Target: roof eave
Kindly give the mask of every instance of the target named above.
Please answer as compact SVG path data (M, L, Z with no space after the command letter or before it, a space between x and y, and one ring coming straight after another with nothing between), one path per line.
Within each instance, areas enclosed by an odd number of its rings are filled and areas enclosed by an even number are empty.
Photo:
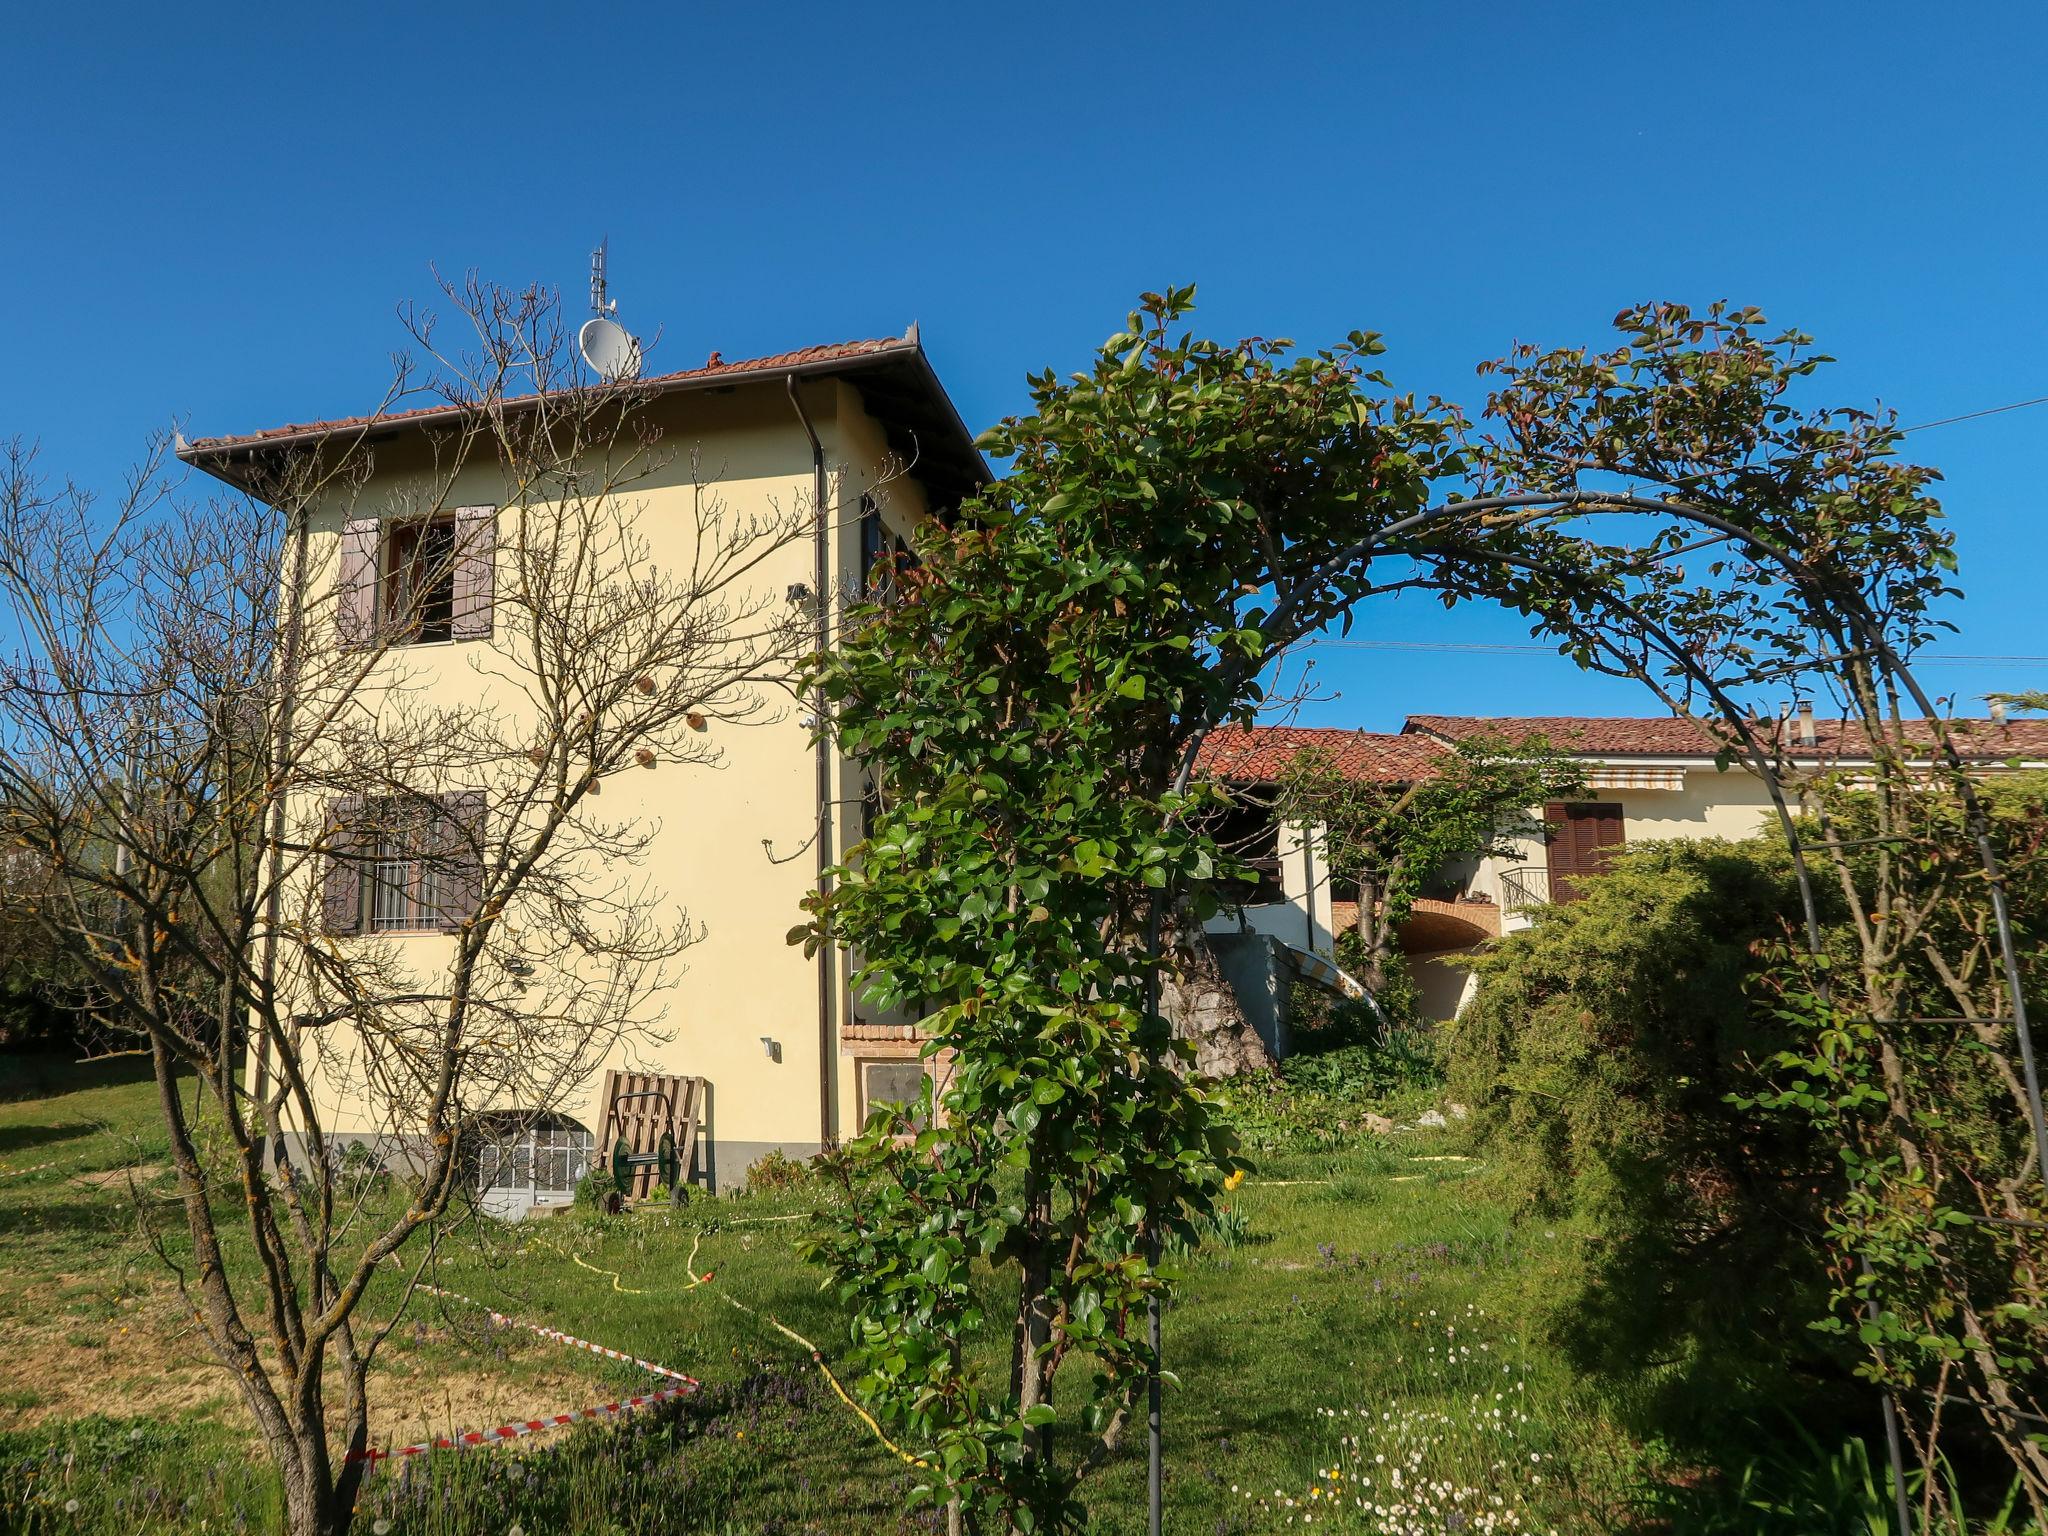
M650 381L650 393L657 398L787 379L854 375L877 366L907 361L940 408L941 420L956 433L967 483L989 484L994 478L965 423L932 366L919 339L909 337L853 356L815 359L772 366L686 372L664 380ZM179 460L249 494L259 495L257 468L264 460L294 449L352 437L359 443L381 440L459 420L471 407L450 405L397 416L321 424L259 436L180 442L175 451ZM528 396L506 402L507 409L530 409L539 397Z

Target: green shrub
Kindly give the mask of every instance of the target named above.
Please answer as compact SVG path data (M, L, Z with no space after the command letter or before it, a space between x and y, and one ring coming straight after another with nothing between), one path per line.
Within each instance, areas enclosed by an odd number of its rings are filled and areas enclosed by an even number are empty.
M1737 1111L1730 1097L1757 1088L1757 1064L1783 1046L1782 1027L1744 995L1756 944L1783 935L1799 910L1796 885L1783 847L1761 840L1652 843L1628 849L1603 876L1582 881L1583 900L1541 911L1533 928L1510 935L1477 961L1479 994L1447 1032L1450 1096L1470 1106L1477 1149L1512 1197L1546 1222L1575 1221L1580 1258L1558 1278L1554 1321L1586 1365L1638 1380L1649 1361L1677 1364L1670 1388L1718 1411L1750 1391L1799 1405L1824 1397L1845 1403L1847 1365L1808 1325L1825 1313L1828 1281L1812 1237L1820 1195L1838 1177L1835 1159L1806 1128Z
M745 1180L746 1190L755 1193L799 1189L810 1183L815 1171L809 1163L790 1157L779 1149L772 1149L748 1168Z
M575 1187L574 1204L586 1212L602 1214L609 1210L611 1197L618 1192L618 1185L610 1169L602 1164L594 1163Z
M1282 1076L1288 1083L1350 1104L1375 1103L1412 1089L1433 1087L1443 1079L1432 1032L1414 1027L1381 1031L1374 1039L1325 1051L1291 1056L1280 1068Z

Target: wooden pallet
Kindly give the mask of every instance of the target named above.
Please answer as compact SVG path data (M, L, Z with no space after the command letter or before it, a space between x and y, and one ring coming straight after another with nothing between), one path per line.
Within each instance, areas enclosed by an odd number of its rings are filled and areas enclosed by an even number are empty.
M699 1077L607 1071L603 1128L595 1151L598 1164L609 1168L615 1144L623 1136L634 1155L655 1154L665 1131L673 1135L683 1183L692 1182L696 1175L697 1140L709 1086L708 1080ZM645 1199L657 1191L658 1170L650 1164L634 1169L627 1189L621 1192L628 1199ZM621 1104L623 1095L659 1093L661 1098L629 1098Z

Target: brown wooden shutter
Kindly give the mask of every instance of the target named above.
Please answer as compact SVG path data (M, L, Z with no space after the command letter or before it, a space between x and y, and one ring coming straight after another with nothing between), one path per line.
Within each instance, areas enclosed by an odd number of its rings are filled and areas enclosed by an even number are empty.
M378 561L381 523L377 517L351 518L344 524L340 546L336 616L339 640L344 649L371 646L376 636Z
M1549 843L1550 900L1561 903L1579 900L1583 893L1572 878L1603 872L1614 849L1624 844L1625 827L1620 803L1550 803L1543 808Z
M323 924L326 932L338 934L359 933L363 927L361 861L365 853L365 804L360 797L348 797L335 801L329 811L326 839L326 863L323 892Z
M492 632L492 612L495 590L496 532L497 509L491 505L458 508L455 514L455 560L453 578L452 638L458 641L488 638Z
M486 797L483 791L461 791L439 797L438 833L435 852L440 891L440 926L453 931L475 916L482 902L484 843L486 828Z

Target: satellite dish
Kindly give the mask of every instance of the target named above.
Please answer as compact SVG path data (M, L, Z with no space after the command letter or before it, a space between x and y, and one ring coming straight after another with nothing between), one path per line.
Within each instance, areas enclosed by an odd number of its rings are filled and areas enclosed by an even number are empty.
M586 322L579 331L579 347L584 359L595 372L607 381L615 382L637 378L641 368L640 346L636 339L613 319L598 317Z

